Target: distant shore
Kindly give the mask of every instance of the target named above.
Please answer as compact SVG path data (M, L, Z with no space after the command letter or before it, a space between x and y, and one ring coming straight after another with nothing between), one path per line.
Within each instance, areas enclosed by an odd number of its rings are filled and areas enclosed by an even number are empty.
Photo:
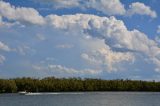
M0 93L17 93L20 91L33 92L37 92L41 93L46 92L107 92L105 91L124 92L160 92L160 82L150 81L132 80L125 79L127 80L120 79L112 80L95 79L85 78L86 79L76 78L61 78L49 77L41 79L31 78L27 77L29 78L22 77L24 78L5 79L0 79Z

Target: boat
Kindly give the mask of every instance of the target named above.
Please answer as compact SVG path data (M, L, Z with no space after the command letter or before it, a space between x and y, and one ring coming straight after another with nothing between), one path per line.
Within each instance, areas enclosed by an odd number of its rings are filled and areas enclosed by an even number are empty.
M25 91L24 91L17 92L21 95L26 95L28 93Z

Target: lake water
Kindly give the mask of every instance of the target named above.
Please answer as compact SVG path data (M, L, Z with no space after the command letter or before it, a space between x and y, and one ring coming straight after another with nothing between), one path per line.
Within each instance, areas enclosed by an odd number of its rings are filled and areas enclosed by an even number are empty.
M41 93L25 95L13 94L0 94L0 106L160 106L160 93L154 92L155 93L151 92L147 93L148 92L112 92L87 92L83 93L47 93L41 94Z

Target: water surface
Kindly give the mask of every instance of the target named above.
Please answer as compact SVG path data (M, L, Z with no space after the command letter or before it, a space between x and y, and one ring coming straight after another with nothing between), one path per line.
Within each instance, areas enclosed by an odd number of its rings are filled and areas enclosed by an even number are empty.
M0 94L0 106L160 106L160 93L154 92L91 92L79 93L73 92L71 93L39 93L26 95L12 94Z

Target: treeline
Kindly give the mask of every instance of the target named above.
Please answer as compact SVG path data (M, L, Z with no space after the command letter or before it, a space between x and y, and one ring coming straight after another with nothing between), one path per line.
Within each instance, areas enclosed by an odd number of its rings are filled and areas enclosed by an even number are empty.
M12 93L20 91L35 92L58 92L81 91L153 91L157 92L160 91L160 82L150 81L132 80L124 80L120 79L116 80L107 80L97 79L93 79L69 78L62 78L48 77L43 79L25 78L6 79L0 79L0 93Z

